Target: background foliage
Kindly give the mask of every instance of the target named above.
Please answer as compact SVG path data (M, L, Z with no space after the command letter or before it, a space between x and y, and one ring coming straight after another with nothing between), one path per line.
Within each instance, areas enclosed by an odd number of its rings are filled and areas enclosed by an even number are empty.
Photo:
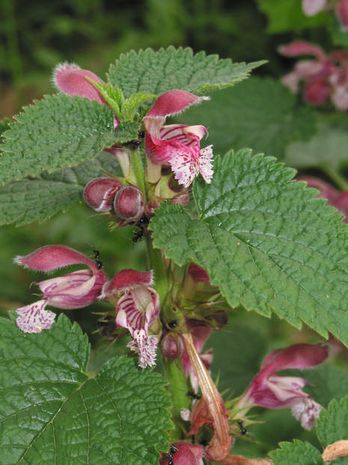
M340 34L332 16L321 14L314 18L305 18L301 13L299 0L192 0L137 0L133 2L105 0L64 0L22 2L18 0L0 0L0 100L0 118L12 116L24 105L45 94L53 92L49 77L53 66L60 61L73 61L104 76L110 63L121 53L132 49L166 46L191 46L195 51L204 50L237 61L252 62L267 59L267 63L255 72L256 76L235 87L215 94L210 88L211 102L190 110L181 121L206 124L210 130L212 141L218 153L246 147L283 159L291 166L301 169L301 173L318 174L324 179L334 172L337 187L344 187L348 154L346 114L332 115L329 110L318 111L305 105L280 84L279 78L291 69L292 63L277 54L277 46L299 38L318 42L327 50L348 45L347 35ZM12 258L18 254L23 255L45 243L66 243L91 256L94 248L100 250L106 270L112 272L127 267L139 267L144 257L144 243L133 244L133 255L127 253L132 233L131 229L115 230L107 221L80 204L55 217L55 201L58 196L63 196L67 206L80 196L82 187L90 177L88 164L85 172L76 177L71 168L37 180L37 191L30 190L31 199L42 194L42 185L47 189L41 201L50 204L52 218L42 224L43 214L23 207L23 199L29 195L24 186L14 184L0 188L0 211L6 212L6 224L18 217L23 225L33 218L38 222L19 227L5 225L0 228L0 311L5 312L32 300L29 285L36 277L12 264ZM300 341L317 342L319 337L306 327L297 332L275 316L269 319L247 312L233 314L227 327L210 339L207 345L215 350L213 373L224 393L237 395L241 393L257 370L264 355L273 348ZM277 447L278 442L296 438L320 447L316 434L303 431L287 411L260 411L259 422L250 426L247 438L237 442L235 452L262 455ZM347 352L337 345L338 356L334 362L306 373L311 383L310 389L317 400L326 407L332 398L339 400L348 392ZM102 312L102 306L84 311L71 311L68 316L80 323L93 344L96 332L101 330L94 312ZM114 354L114 347L107 343L97 357L92 349L90 363L97 365ZM102 156L95 162L103 174L109 170ZM318 426L319 441L325 441ZM311 447L304 442L297 447Z

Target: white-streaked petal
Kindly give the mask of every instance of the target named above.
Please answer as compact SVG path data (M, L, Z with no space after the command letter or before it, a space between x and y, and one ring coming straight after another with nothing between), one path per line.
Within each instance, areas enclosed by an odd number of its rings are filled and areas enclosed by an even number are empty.
M156 336L148 335L145 330L136 330L133 335L133 340L127 345L131 350L138 354L139 357L138 364L140 368L152 367L156 365L156 355L158 343L158 340Z
M54 321L56 315L53 312L45 310L47 303L45 300L41 300L26 306L22 307L16 310L18 316L16 320L16 324L23 332L30 333L39 333L43 330L50 329Z

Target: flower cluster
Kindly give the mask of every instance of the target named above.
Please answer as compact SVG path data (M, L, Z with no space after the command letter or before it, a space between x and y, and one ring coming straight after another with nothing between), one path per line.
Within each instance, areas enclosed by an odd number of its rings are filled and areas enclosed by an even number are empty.
M157 293L151 286L153 282L152 273L133 270L122 270L109 281L101 266L100 261L91 259L73 249L60 245L52 245L43 247L26 256L16 257L16 263L30 269L43 272L55 271L61 268L74 265L85 265L87 269L71 272L59 277L52 278L39 282L38 285L42 293L42 299L32 304L17 309L17 326L26 333L37 333L51 328L55 318L55 313L46 310L47 305L60 309L69 310L86 307L101 299L109 299L116 294L115 323L117 327L127 328L132 338L128 347L139 355L139 367L143 368L155 365L158 337L149 334L151 328L159 315L159 298Z
M322 11L333 9L334 7L336 16L341 28L344 32L348 30L348 0L337 0L334 2L327 0L302 0L302 8L305 15L309 16L313 16L317 14Z
M303 389L307 384L306 380L300 377L288 376L280 376L276 373L283 370L311 368L325 361L328 356L328 351L327 347L318 345L302 344L297 344L281 350L277 350L269 354L264 360L258 374L254 377L245 393L241 397L238 403L238 407L242 415L246 412L253 406L258 406L271 409L275 409L290 408L296 419L298 419L303 427L308 430L312 428L316 419L319 417L321 406L312 399Z
M327 104L331 102L337 110L343 111L348 109L348 53L343 50L337 50L328 55L318 46L305 41L295 41L287 45L280 47L279 52L286 57L297 57L307 55L313 57L310 59L304 59L296 63L293 71L283 77L282 81L292 92L297 93L301 92L303 98L305 102L311 105L319 107Z
M207 99L207 97L200 97L183 90L174 89L164 93L158 97L143 119L145 130L145 150L149 158L154 165L170 167L178 183L186 188L190 186L196 176L201 174L205 181L210 183L213 175L212 160L213 154L211 145L201 149L200 144L201 139L207 134L207 129L201 125L191 126L180 124L165 125L166 118L179 114L191 106L199 103ZM58 90L68 95L84 97L102 104L106 104L105 100L94 84L103 82L100 78L90 71L81 69L76 65L64 63L56 67L53 77L53 81ZM115 115L115 129L119 124L119 117Z

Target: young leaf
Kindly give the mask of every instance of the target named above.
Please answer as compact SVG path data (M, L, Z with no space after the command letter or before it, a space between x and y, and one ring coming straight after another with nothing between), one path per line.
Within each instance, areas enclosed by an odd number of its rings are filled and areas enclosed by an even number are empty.
M94 160L86 162L74 168L69 168L49 175L45 174L37 178L29 178L19 181L14 182L0 188L0 225L15 223L17 226L22 225L37 221L42 221L51 217L60 211L64 210L73 204L82 199L82 192L84 187L90 179L110 173L114 174L118 168L116 160L110 154L104 153Z
M347 304L348 294L347 263L347 230L340 215L323 200L316 197L318 191L306 188L304 183L292 181L296 171L286 167L270 157L255 155L247 149L236 152L231 151L215 161L215 173L211 186L198 181L193 188L200 218L193 218L180 206L165 204L158 209L151 223L155 247L163 249L166 255L180 265L192 260L207 270L212 283L220 288L222 294L233 308L240 306L267 316L273 312L296 327L301 327L302 321L326 338L329 332L348 345L348 319Z
M161 376L148 370L140 371L132 359L125 357L112 358L95 377L89 377L86 370L90 350L87 338L76 324L72 325L66 316L61 316L51 330L38 334L22 334L14 322L4 319L0 319L0 371L1 387L0 429L1 465L48 465L60 463L66 465L86 464L101 465L158 465L159 450L166 450L168 446L167 436L170 426L168 401Z
M63 95L45 96L45 98L33 105L26 107L16 120L4 134L4 142L0 148L2 152L0 159L0 185L19 180L29 176L38 176L44 171L50 173L68 167L74 167L86 161L94 158L105 148L117 143L127 142L137 137L138 125L134 123L128 123L115 129L113 125L113 114L108 107L83 98Z
M158 51L147 49L136 52L132 51L126 54L122 54L116 62L109 67L109 79L110 83L121 88L126 98L139 91L155 94L159 94L174 88L182 89L197 93L203 93L211 90L229 87L247 78L252 70L265 62L258 62L249 64L241 63L234 63L229 59L219 59L218 55L206 55L204 51L194 54L191 48L175 48L171 46L166 49L162 48Z
M253 77L233 88L228 89L213 95L211 101L207 102L202 106L193 107L180 117L179 121L188 124L202 124L209 128L209 143L213 143L215 152L223 153L232 147L236 149L249 147L256 151L264 152L279 157L283 156L287 145L292 141L297 140L308 139L315 131L315 113L308 107L298 105L296 97L277 80Z
M316 425L316 433L323 447L325 447L339 440L346 439L348 438L348 395L339 401L335 400L331 401L327 409L322 411Z
M313 446L311 444L297 440L290 442L286 442L280 443L279 449L273 451L269 454L271 458L274 465L322 465L323 463L320 452Z

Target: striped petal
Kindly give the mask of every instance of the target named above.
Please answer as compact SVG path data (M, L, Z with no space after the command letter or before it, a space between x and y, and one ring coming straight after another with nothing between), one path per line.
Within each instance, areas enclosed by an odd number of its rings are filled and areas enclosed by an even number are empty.
M17 309L16 312L18 316L16 320L16 324L23 332L28 333L39 333L43 330L49 330L53 324L56 315L53 312L45 310L47 303L45 300L41 300L26 306Z

